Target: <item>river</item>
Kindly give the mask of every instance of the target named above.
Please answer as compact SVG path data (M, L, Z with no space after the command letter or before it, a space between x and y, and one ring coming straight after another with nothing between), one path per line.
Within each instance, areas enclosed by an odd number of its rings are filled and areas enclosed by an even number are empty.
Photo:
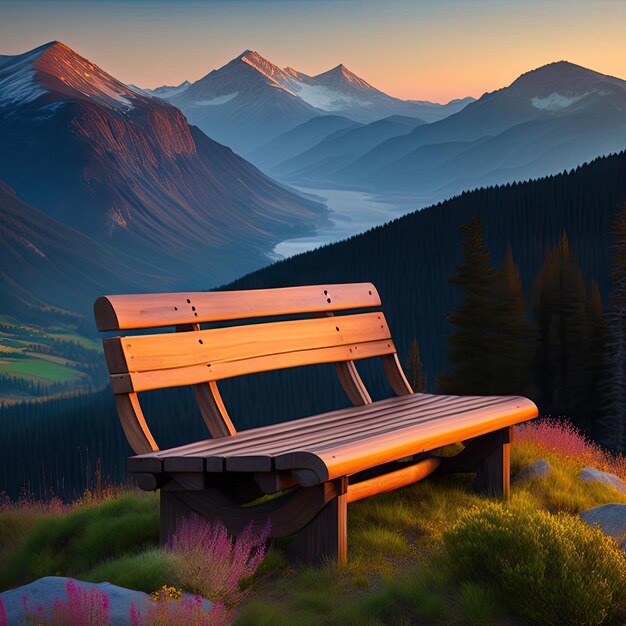
M418 198L403 198L382 196L356 191L293 187L304 194L313 194L322 198L328 208L328 221L312 234L282 241L275 246L272 256L277 259L284 258L344 239L394 219L414 210L425 207L426 203Z

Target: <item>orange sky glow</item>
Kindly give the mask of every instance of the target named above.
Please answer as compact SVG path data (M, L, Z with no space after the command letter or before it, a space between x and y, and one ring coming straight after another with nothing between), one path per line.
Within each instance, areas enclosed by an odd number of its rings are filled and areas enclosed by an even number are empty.
M440 101L481 94L510 84L519 74L552 61L565 60L626 79L626 2L619 0L524 0L389 0L378 2L371 0L181 0L173 3L160 0L80 0L60 2L53 0L0 0L0 54L17 54L54 39L62 41L121 80L147 88L198 79L250 48L282 67L288 65L308 74L316 74L341 63L376 87L396 97Z

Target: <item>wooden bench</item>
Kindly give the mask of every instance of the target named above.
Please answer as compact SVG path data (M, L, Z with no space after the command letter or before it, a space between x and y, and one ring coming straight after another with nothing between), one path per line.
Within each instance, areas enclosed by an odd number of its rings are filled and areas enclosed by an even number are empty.
M174 327L177 332L104 338L105 353L120 420L135 455L128 460L128 469L144 490L160 489L162 542L167 540L180 517L194 512L210 519L220 518L232 533L238 533L251 521L262 526L270 518L273 537L299 534L291 545L299 559L314 560L326 555L345 563L347 551L347 503L413 483L433 472L476 472L475 487L488 494L505 498L509 492L509 446L511 425L536 417L538 408L524 397L464 397L413 393L402 369L383 312L334 313L381 306L379 295L372 284L360 283L245 291L106 296L98 299L93 307L99 331L120 331ZM237 432L217 388L220 380L246 374L321 363L334 363L339 381L354 406L293 421ZM160 450L151 434L139 404L138 392L183 385L193 386L198 406L211 438L172 449ZM373 402L355 366L356 360L378 356L395 397ZM268 321L201 330L200 323L263 318L273 318ZM460 454L446 459L428 453L459 441L467 444ZM264 494L279 494L254 506L244 506ZM307 314L306 319L275 320L281 317Z

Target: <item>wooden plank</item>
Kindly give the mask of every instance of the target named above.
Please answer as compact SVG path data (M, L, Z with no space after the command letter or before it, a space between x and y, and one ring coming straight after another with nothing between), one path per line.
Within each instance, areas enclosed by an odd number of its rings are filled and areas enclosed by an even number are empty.
M473 397L470 404L466 398L450 397L453 403L440 404L435 410L429 403L413 409L411 403L395 401L398 406L390 404L376 412L361 415L357 413L351 418L345 418L338 422L313 427L309 424L306 430L293 430L280 436L276 432L269 442L262 436L249 441L237 441L238 437L227 440L223 445L210 441L199 444L192 444L181 449L161 452L166 460L166 467L175 467L176 459L180 459L181 470L186 467L185 463L190 459L205 460L205 469L210 472L234 471L243 472L268 472L273 469L273 457L292 450L312 449L322 445L328 448L372 437L418 424L424 421L436 420L449 415L485 407L502 402L503 398L493 397L489 398Z
M332 426L298 432L289 437L276 438L269 442L260 441L252 445L240 446L235 444L226 454L226 469L232 471L263 471L262 467L267 467L270 458L295 449L302 450L323 446L327 448L357 441L418 424L424 421L430 421L472 409L489 407L498 401L485 402L478 398L473 398L473 404L459 402L456 407L452 405L445 405L434 409L430 405L417 410L411 406L391 407L384 411L368 416L360 416Z
M348 315L339 317L284 321L182 333L171 333L106 339L107 344L118 342L125 358L124 364L129 372L141 372L220 363L285 353L390 339L390 333L383 312ZM120 371L111 370L112 374Z
M320 483L341 476L348 475L407 456L424 452L453 443L475 437L531 419L538 415L537 407L530 400L520 397L512 397L500 404L453 415L395 430L372 437L326 448L322 445L305 450L288 452L275 457L275 470L294 470L294 475L300 481L299 469L307 470L305 480L309 480L313 472Z
M325 311L335 311L380 306L380 298L376 289L371 283L352 283L305 286L259 290L126 295L102 296L94 304L94 314L98 331L108 331L173 326L182 324L208 322Z
M441 459L432 457L401 469L353 484L349 484L347 494L347 499L348 503L354 502L371 496L376 495L397 489L408 485L418 481L433 473L440 465Z
M240 452L254 451L290 440L292 448L297 445L300 438L309 434L320 433L320 437L326 437L338 428L343 426L357 432L363 424L391 417L396 418L398 412L408 409L413 410L418 418L426 411L433 416L440 409L451 411L456 406L462 404L467 405L469 400L485 400L477 397L467 398L456 396L437 396L425 394L416 395L390 398L362 407L351 407L317 415L240 432L233 438L216 441L210 439L144 455L132 457L138 459L147 458L170 457L185 458L186 456L231 455ZM216 471L222 471L222 461Z
M308 417L251 429L239 432L233 439L224 439L217 441L209 439L157 452L146 456L164 456L173 455L182 456L202 453L231 451L244 446L256 446L282 439L287 436L299 437L303 432L310 432L324 430L331 430L344 423L353 423L355 421L374 419L382 412L410 407L423 408L443 404L449 405L463 399L458 396L437 396L425 394L417 394L410 396L388 398L362 407L350 407Z
M382 340L309 350L304 350L245 359L240 361L220 362L195 365L189 367L123 374L112 374L110 378L111 386L114 393L127 393L131 391L139 392L170 387L189 385L278 369L369 358L395 352L395 347L392 340Z

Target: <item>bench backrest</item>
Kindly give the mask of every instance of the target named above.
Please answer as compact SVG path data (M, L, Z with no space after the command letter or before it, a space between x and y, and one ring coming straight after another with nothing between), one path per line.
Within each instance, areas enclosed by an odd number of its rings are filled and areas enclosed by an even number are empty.
M142 414L137 397L138 392L176 386L193 385L204 421L214 437L231 435L236 432L218 391L217 381L235 376L291 367L324 363L336 363L339 380L354 405L372 402L354 366L354 360L377 356L383 357L383 366L392 387L397 394L412 392L402 371L385 317L382 311L334 315L338 311L379 307L381 303L377 290L371 283L357 283L242 291L104 296L95 301L94 312L99 331L120 331L174 327L178 332L111 337L104 340L104 349L120 419L132 447L138 454L158 449ZM272 317L311 313L314 318L273 321L200 330L200 323Z

